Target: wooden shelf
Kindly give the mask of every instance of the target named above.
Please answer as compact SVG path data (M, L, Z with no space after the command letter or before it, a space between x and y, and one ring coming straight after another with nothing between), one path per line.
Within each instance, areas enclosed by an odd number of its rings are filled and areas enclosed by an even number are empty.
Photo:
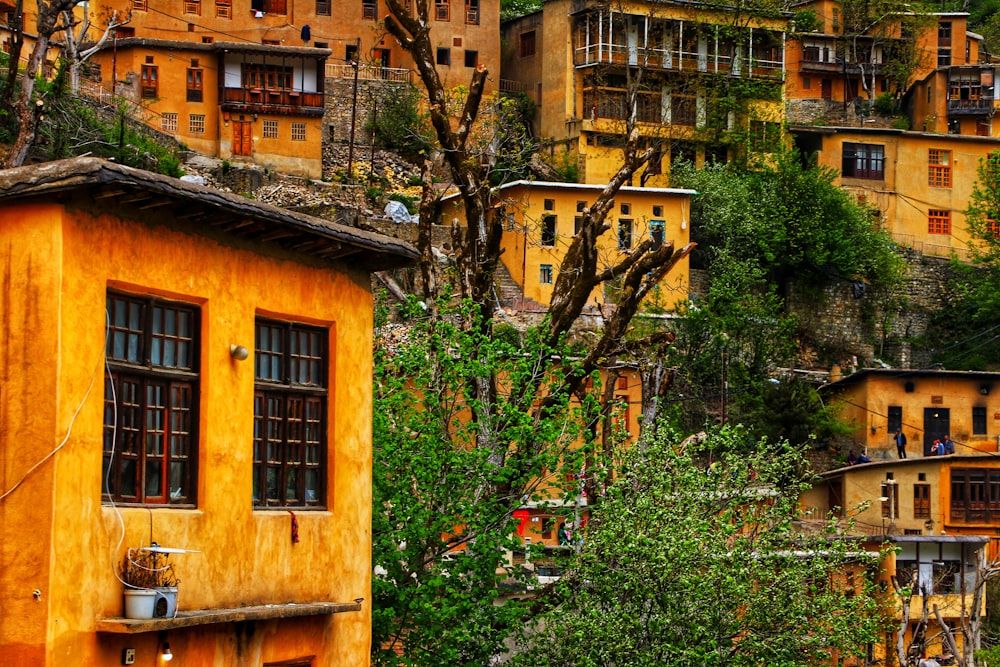
M314 603L292 603L252 606L226 609L211 609L187 611L179 611L174 618L135 619L119 618L98 619L96 626L98 632L117 634L135 634L168 630L203 625L245 621L276 619L361 611L361 602L338 603L332 602L316 602Z

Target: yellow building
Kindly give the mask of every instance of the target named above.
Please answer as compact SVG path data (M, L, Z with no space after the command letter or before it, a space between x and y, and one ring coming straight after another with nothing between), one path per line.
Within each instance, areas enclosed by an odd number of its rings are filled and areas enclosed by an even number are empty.
M497 195L498 202L503 205L506 222L503 236L501 262L518 290L517 294L503 304L517 310L545 310L549 304L560 264L582 221L583 210L593 204L604 186L549 182L518 181L501 186ZM669 188L640 188L627 186L620 189L606 222L611 228L599 239L600 269L615 265L641 241L650 238L657 242L672 242L677 250L690 242L690 197L697 193L693 190ZM686 256L671 271L652 297L647 298L646 307L671 311L677 301L688 298L689 260ZM585 312L593 315L604 305L614 303L614 287L596 288ZM444 199L455 207L444 206L442 216L445 223L453 216L461 221L461 200L456 194Z
M410 262L417 253L403 242L100 160L79 158L0 172L0 231L3 261L0 438L0 650L5 665L153 665L168 646L180 665L367 665L370 635L371 395L373 304L369 272ZM152 544L191 551L170 556L181 583L177 616L138 620L123 619L123 588L115 568L127 550Z
M1000 138L914 132L882 128L797 126L792 128L798 146L806 156L814 154L819 165L830 168L839 174L839 185L873 208L882 224L900 245L920 250L926 254L947 257L954 253L966 260L971 240L967 229L964 212L969 206L972 189L976 185L979 160L992 151L1000 149Z
M154 128L169 135L200 153L237 161L246 160L294 175L315 178L322 177L322 142L324 103L324 70L329 49L279 47L219 41L207 44L127 37L108 44L92 60L99 68L103 91L123 96L137 103L138 115Z
M626 121L633 113L644 141L659 149L632 185L667 186L670 162L681 158L692 161L725 160L729 152L768 152L781 141L783 113L784 45L788 16L762 18L696 3L676 2L631 2L618 5L552 0L539 12L504 24L504 78L513 81L538 104L537 136L558 145L574 160L578 157L583 183L606 183L621 163ZM629 89L636 90L634 103L629 100Z

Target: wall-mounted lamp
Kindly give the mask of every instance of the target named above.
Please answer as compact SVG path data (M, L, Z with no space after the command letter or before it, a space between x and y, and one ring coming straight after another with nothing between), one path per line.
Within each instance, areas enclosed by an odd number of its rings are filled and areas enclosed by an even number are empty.
M988 395L990 392L990 387L987 385L982 385L979 389L979 393L982 395Z
M258 119L258 114L254 113L253 115L252 113L252 120L256 122Z
M232 358L237 361L242 361L246 360L249 356L249 351L247 347L241 345L231 344L230 347L230 353Z
M171 651L169 642L165 642L162 644L162 648L160 656L163 661L166 662L172 661L173 657L174 657Z
M871 432L874 436L877 432L877 427L876 425L872 425L871 428Z

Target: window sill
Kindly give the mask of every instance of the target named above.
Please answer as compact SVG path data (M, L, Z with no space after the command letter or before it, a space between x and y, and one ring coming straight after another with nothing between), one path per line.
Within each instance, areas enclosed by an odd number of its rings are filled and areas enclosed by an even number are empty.
M361 602L317 602L315 603L291 603L253 606L225 609L216 609L181 611L173 618L139 619L113 618L99 619L96 624L96 631L113 634L137 634L197 626L233 622L327 615L361 610Z

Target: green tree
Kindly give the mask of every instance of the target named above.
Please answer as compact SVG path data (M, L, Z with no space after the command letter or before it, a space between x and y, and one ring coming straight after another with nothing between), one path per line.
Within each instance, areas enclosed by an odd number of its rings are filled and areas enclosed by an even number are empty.
M875 586L868 580L847 585L846 570L877 571L877 554L858 554L853 545L829 535L809 536L796 531L798 493L809 485L797 450L764 441L748 442L749 434L740 428L721 428L703 439L682 440L673 433L659 433L646 450L626 453L624 467L594 513L580 557L559 584L514 662L534 667L581 666L729 667L767 665L800 666L823 664L834 654L842 659L864 656L868 644L882 640L886 627Z

